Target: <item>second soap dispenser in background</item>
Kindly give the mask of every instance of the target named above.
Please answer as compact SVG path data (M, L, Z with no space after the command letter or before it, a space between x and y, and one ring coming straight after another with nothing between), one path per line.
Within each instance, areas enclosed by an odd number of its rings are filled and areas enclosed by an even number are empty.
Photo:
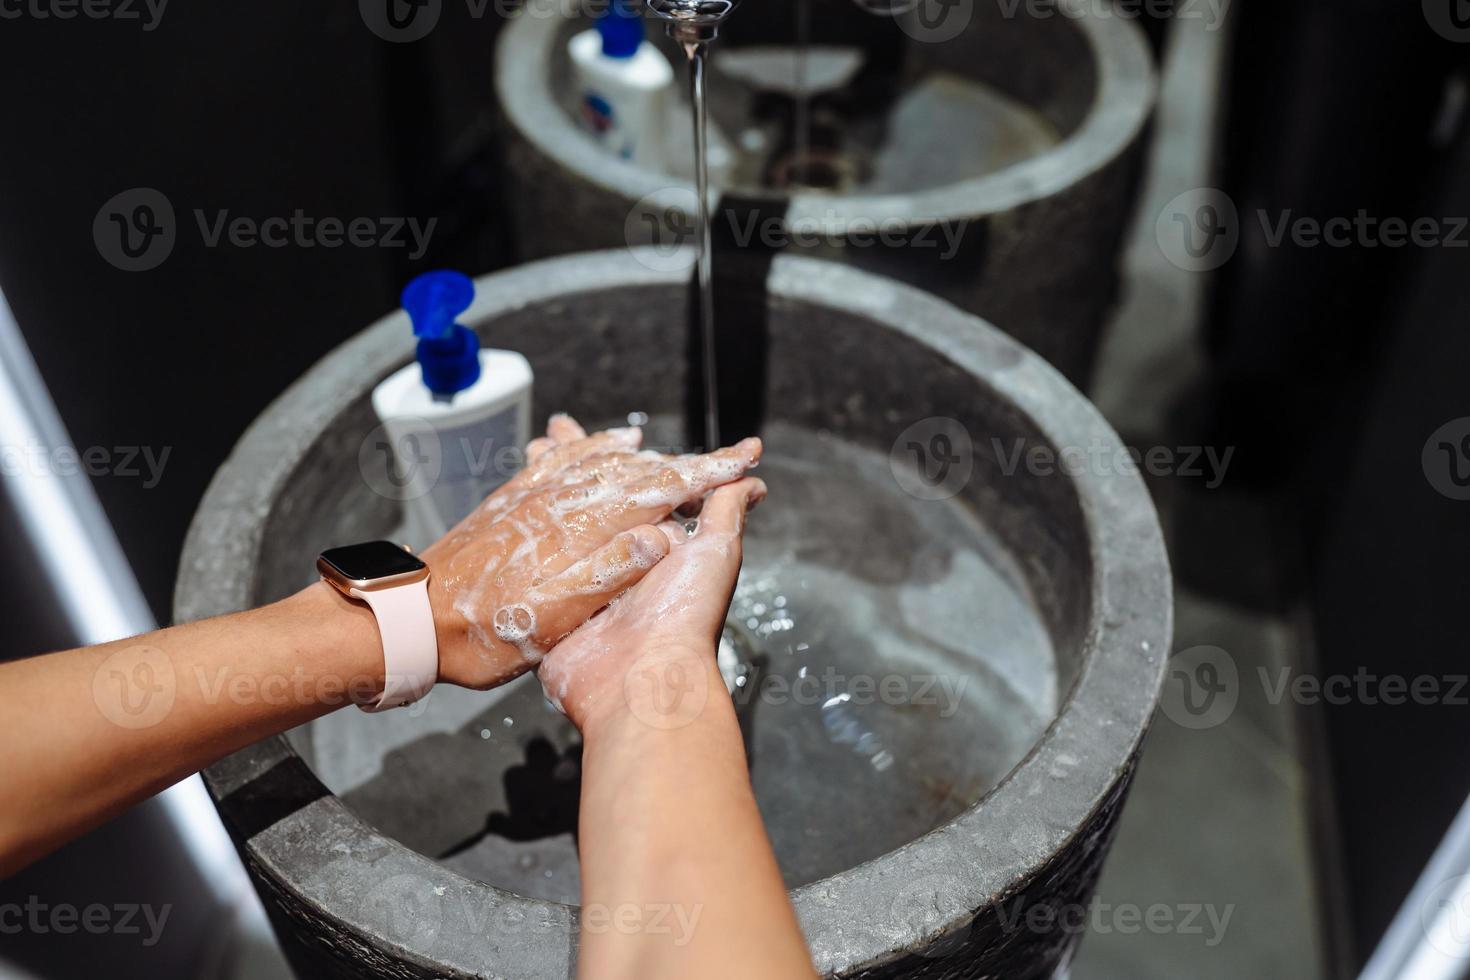
M661 51L646 39L644 22L637 12L636 0L607 0L607 8L597 19L596 28L575 34L569 41L569 54L576 73L580 117L583 127L616 156L650 168L660 168L665 160L662 136L668 95L674 82L673 69Z

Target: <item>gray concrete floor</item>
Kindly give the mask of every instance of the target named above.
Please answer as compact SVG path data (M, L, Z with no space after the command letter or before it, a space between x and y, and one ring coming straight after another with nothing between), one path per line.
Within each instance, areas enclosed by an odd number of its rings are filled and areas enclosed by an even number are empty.
M1294 659L1292 633L1277 623L1180 591L1177 602L1176 651L1206 644L1228 650L1241 674L1241 701L1230 718L1214 728L1191 730L1160 714L1150 732L1135 783L1097 893L1094 927L1084 941L1071 980L1199 980L1251 978L1301 980L1325 976L1310 847L1305 779L1286 704L1272 705L1255 677L1258 666L1271 670ZM1122 907L1144 910L1162 906L1180 928L1123 930ZM1195 930L1183 928L1190 910L1196 909Z
M1177 586L1175 654L1205 645L1224 650L1236 668L1238 705L1212 728L1184 727L1161 710L1150 733L1114 848L1100 880L1089 929L1071 971L1071 980L1234 979L1309 980L1328 974L1309 823L1308 785L1292 702L1273 698L1261 671L1274 682L1280 668L1300 666L1307 645L1288 619ZM1092 397L1129 444L1179 446L1177 411L1203 370L1197 335L1204 277L1171 265L1156 241L1155 220L1177 194L1211 185L1216 87L1228 36L1197 21L1176 21L1166 52L1162 96L1151 163L1126 261L1127 289L1102 351ZM1189 534L1187 525L1226 526L1239 555L1256 550L1258 577L1280 560L1268 502L1228 498L1166 476L1152 484L1176 565L1200 560L1182 549L1199 549L1212 535ZM1156 928L1133 922L1158 907ZM1269 591L1269 580L1253 591Z

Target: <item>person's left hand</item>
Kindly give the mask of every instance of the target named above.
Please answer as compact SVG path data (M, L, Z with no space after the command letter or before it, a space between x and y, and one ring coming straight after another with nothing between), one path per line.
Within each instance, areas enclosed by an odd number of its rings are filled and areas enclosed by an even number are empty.
M431 568L429 588L440 644L440 680L482 690L506 682L536 665L545 651L646 574L670 550L667 536L655 526L678 508L699 501L714 488L740 478L761 456L758 438L704 455L675 456L639 451L642 435L638 428L612 429L589 436L573 419L560 414L550 420L547 436L529 444L527 467L488 497L474 512L421 555Z

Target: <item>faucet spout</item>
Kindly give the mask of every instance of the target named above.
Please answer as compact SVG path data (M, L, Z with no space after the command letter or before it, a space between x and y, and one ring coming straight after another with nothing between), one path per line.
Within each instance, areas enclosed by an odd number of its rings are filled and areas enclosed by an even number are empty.
M648 8L654 15L665 22L666 31L671 38L684 45L707 43L716 37L720 28L738 4L739 0L646 0Z

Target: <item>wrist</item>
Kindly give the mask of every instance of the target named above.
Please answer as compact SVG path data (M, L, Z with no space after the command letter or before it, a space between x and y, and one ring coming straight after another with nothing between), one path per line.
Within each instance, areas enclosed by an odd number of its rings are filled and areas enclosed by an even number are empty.
M385 684L385 668L381 636L374 613L365 603L349 598L325 582L318 581L276 604L291 620L291 632L297 639L295 646L316 676L318 699L335 707L347 703L372 703L381 695Z
M646 647L630 653L626 667L604 685L600 696L591 702L583 717L577 720L586 742L609 742L662 734L734 719L733 707L717 665L714 646L682 645Z

